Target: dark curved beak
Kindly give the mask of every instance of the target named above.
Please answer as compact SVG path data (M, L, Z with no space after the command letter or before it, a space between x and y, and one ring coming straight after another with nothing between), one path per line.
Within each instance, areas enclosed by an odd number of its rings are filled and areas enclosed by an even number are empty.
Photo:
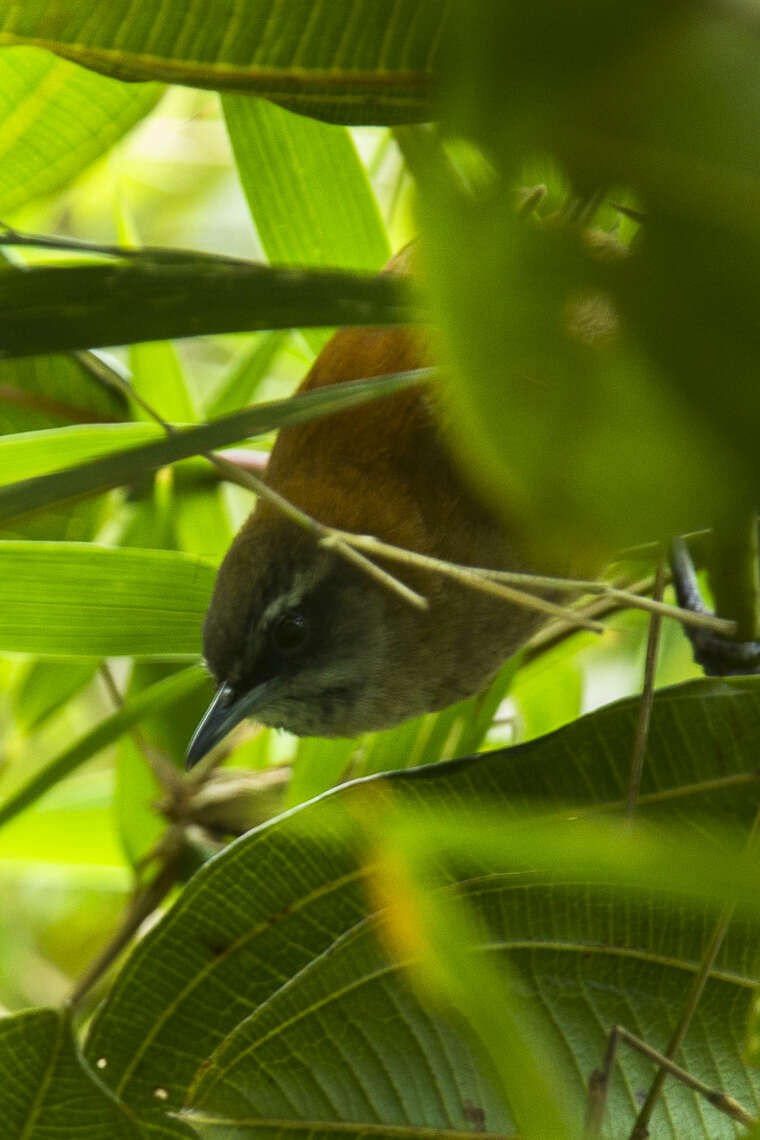
M270 680L256 686L251 690L239 695L226 683L222 684L198 726L188 746L186 757L186 769L190 770L213 748L222 741L236 725L266 705L272 697L275 683Z

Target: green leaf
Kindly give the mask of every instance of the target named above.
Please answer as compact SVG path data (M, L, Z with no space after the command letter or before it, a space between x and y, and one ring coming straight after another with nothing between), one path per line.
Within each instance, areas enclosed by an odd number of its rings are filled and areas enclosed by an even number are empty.
M139 395L168 422L191 423L196 422L198 417L176 351L172 345L164 340L131 345L130 362L132 373L132 385L135 391Z
M446 1014L432 976L409 975L398 958L412 960L421 928L405 902L402 880L392 874L394 842L432 887L465 903L473 915L468 933L471 970L460 970L465 1001L467 974L477 975L480 959L497 972L504 956L521 995L548 1028L551 1059L573 1090L567 1102L580 1123L587 1078L601 1062L611 1026L621 1022L660 1050L668 1037L718 911L736 889L743 912L730 929L677 1061L698 1077L752 1106L760 1095L760 1075L740 1060L748 1015L758 981L756 948L760 909L755 862L719 845L726 821L746 830L755 812L756 757L760 739L760 683L754 679L725 683L701 682L662 692L655 701L638 827L631 835L609 817L625 796L638 701L621 702L525 745L345 786L243 837L200 871L173 909L136 949L92 1026L85 1054L110 1057L104 1079L138 1112L148 1111L157 1072L169 1073L167 1108L193 1107L192 1123L205 1138L299 1135L306 1127L328 1140L348 1135L462 1134L472 1127L472 1111L488 1132L504 1134L514 1126L492 1064L475 1046L461 1015ZM677 1082L668 1082L652 1128L660 1140L734 1140L734 1124ZM653 1068L643 1057L624 1054L611 1084L608 1135L627 1135ZM377 886L385 863L391 870L381 898ZM576 817L604 814L607 822ZM528 814L540 802L543 816Z
M233 0L146 0L136 14L127 0L111 0L107 8L93 12L86 0L38 0L9 8L0 19L0 44L35 43L92 68L125 79L158 79L165 82L264 95L305 114L346 123L385 123L430 117L431 75L449 0L351 0L350 4L329 2L315 9L309 0L289 0L288 5L272 7L270 0L247 0L243 8Z
M367 400L392 393L428 378L427 369L328 386L287 399L261 404L219 419L128 450L123 450L80 466L26 480L0 490L0 521L58 502L132 481L157 468L202 452L214 450L252 435L261 434L286 426L359 405ZM36 440L31 441L32 453L46 459L49 455L46 445L49 437L45 437L41 451L34 451ZM25 447L23 437L18 437L16 444L21 451ZM78 446L88 437L77 435Z
M145 717L168 708L183 698L207 684L206 677L200 669L192 667L155 683L126 702L120 710L99 724L52 759L30 780L10 796L0 807L0 826L9 821L59 783L92 757L116 740Z
M387 235L369 181L347 128L313 122L261 100L228 95L221 100L240 178L260 241L270 263L378 271L387 260L390 252ZM305 333L311 347L318 351L324 342L323 333Z
M9 541L0 543L0 651L76 657L129 656L176 658L200 654L202 618L213 586L214 567L206 561L179 552L100 547L88 544Z
M29 671L24 677L14 696L14 713L19 728L26 733L33 732L88 684L96 672L97 664L89 661L79 662L68 661L64 663L39 659L33 663Z
M233 362L229 372L223 377L207 406L206 412L209 419L232 412L252 402L270 367L287 341L288 333L278 330L257 336L250 349Z
M52 1010L34 1010L0 1020L0 1113L8 1140L40 1140L53 1134L63 1140L79 1140L86 1135L89 1140L139 1140L147 1134L86 1065L76 1047L67 1016Z
M168 253L145 250L126 260L70 266L32 266L0 273L0 356L13 356L238 331L351 324L395 324L414 319L408 284L391 275L367 276L335 271L274 268L211 255Z
M74 425L37 431L29 431L0 437L0 484L4 486L59 470L67 465L81 463L96 457L125 450L131 445L165 438L165 431L154 423L120 423L103 425Z
M20 47L0 53L0 217L4 218L36 197L53 193L82 171L110 147L154 106L161 94L161 88L154 85L129 86L84 70L66 61L33 48Z
M66 355L52 355L0 361L0 431L4 433L39 429L71 422L80 423L120 420L125 416L126 402L121 396L97 382L82 362Z

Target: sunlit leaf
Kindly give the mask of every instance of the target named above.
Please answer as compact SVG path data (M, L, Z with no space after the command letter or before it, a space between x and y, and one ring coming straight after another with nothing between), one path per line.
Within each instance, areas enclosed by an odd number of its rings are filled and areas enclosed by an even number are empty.
M351 0L351 4L328 2L315 11L308 0L289 0L288 6L272 8L268 0L251 0L242 8L232 0L170 0L149 0L136 15L127 0L112 0L107 8L94 13L85 0L42 0L7 10L0 21L0 44L34 43L121 79L146 79L264 95L306 114L347 123L393 122L430 117L431 73L449 0Z
M142 443L166 438L164 431L154 423L120 423L103 425L86 424L24 432L0 437L0 485L7 485L59 470L69 465L79 463Z
M123 655L174 658L199 655L201 622L209 598L214 576L213 564L180 552L103 547L89 544L9 541L0 543L0 649L4 651L65 656L94 657Z
M154 85L128 86L94 74L34 48L19 47L0 52L0 216L4 219L31 199L57 190L102 154L154 106L161 94L161 88Z
M32 732L41 725L70 699L84 688L94 676L97 666L95 662L60 662L42 660L34 662L14 695L14 712L18 726L25 732Z
M231 95L223 98L223 109L240 177L259 238L270 263L379 271L389 255L388 238L368 179L347 128L310 121L265 101ZM310 345L318 351L325 339L320 332L306 332Z
M127 402L116 393L99 384L81 362L68 355L40 356L0 361L0 431L6 433L32 430L69 423L105 422L124 419ZM5 468L2 462L0 472Z

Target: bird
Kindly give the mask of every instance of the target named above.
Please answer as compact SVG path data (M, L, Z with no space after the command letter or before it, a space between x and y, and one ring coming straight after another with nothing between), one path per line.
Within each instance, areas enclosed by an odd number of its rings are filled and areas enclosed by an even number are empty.
M246 718L302 736L347 737L385 729L417 715L438 710L481 691L545 618L536 612L426 570L404 568L403 579L427 600L427 609L417 608L292 521L267 499L260 498L220 565L203 627L204 659L219 688L190 743L186 759L190 768ZM360 406L280 430L264 473L267 485L325 526L375 537L417 553L465 565L510 570L525 569L528 555L513 526L482 502L466 478L442 422L436 394L425 386L406 389ZM297 391L428 366L432 357L430 332L416 326L340 328L323 348ZM418 254L415 242L391 259L384 273L415 274Z

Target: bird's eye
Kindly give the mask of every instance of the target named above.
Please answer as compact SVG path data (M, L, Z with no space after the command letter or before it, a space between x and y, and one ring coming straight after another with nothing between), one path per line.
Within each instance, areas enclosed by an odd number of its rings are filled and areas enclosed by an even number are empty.
M272 626L270 633L270 638L275 649L284 654L288 654L296 652L304 646L309 636L309 624L306 618L299 612L289 612L281 615Z

